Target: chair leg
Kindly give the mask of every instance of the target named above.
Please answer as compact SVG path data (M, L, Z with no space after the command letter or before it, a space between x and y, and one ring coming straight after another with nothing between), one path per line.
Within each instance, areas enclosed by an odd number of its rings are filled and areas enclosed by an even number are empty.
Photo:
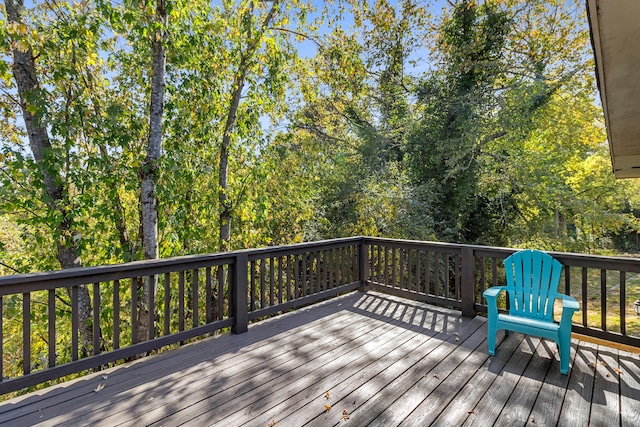
M569 370L570 354L570 350L571 346L570 336L567 338L563 338L562 335L559 338L558 345L560 360L560 371L562 375L567 375Z
M487 339L488 345L488 351L489 355L493 356L495 355L495 351L496 333L497 333L495 321L492 322L490 318L488 325Z

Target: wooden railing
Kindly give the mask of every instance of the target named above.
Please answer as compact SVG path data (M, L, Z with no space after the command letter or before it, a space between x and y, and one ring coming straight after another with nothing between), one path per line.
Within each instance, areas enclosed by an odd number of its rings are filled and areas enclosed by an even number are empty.
M409 298L460 309L465 316L488 311L482 293L487 287L505 284L505 274L502 260L518 249L513 249L441 243L365 238L370 263L370 268L366 282L371 288ZM561 281L561 291L576 298L582 307L573 317L573 332L635 346L640 347L640 321L633 310L634 303L640 295L640 259L550 252L556 258L564 265ZM506 300L501 307L506 309Z
M246 332L250 322L358 289L372 289L460 310L468 317L487 310L482 294L487 287L504 283L502 260L516 249L359 237L355 237L269 248L138 262L116 265L0 277L0 305L2 312L0 327L0 393L6 393L86 370L97 370L116 362L227 330L237 333ZM640 347L640 321L633 312L633 302L640 292L627 293L627 288L640 290L640 261L634 259L551 253L564 264L563 290L581 302L581 310L574 318L574 331L580 333ZM143 305L154 308L143 339L138 337L138 312ZM89 292L92 315L82 325L79 304L81 292ZM141 302L144 281L157 284L157 291ZM92 332L91 342L83 340L82 327Z
M357 260L363 238L352 238L279 247L206 255L190 256L115 265L0 277L0 305L2 312L0 319L0 395L82 371L99 369L111 363L132 358L168 346L177 345L195 337L205 336L228 329L237 333L246 332L250 321L308 304L356 289L361 285ZM144 280L157 284L157 292L149 294L146 306L151 318L143 341L137 334ZM88 292L91 299L91 315L86 321L92 334L91 343L83 341L79 297L81 292Z

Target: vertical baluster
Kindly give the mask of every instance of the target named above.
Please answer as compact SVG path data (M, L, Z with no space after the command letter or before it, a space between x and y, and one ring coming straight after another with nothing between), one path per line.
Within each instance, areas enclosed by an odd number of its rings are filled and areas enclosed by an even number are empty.
M309 253L308 276L309 280L309 295L313 295L315 292L315 266L314 268L315 263L316 253L312 251L312 252Z
M287 255L286 257L287 261L286 268L286 284L287 300L289 301L293 299L292 296L293 294L291 289L292 267L291 263L292 255Z
M79 325L78 314L78 286L73 286L71 289L72 320L72 349L71 347L73 361L78 360L78 351L79 347L78 340Z
M422 282L422 271L421 273L422 267L422 251L420 250L416 250L416 261L415 288L416 292L421 293L422 291L421 280Z
M264 308L266 305L266 293L265 270L265 259L261 259L259 260L260 282L260 308Z
M255 260L250 262L251 275L250 284L250 291L249 289L250 297L250 310L252 311L256 309L256 303L255 299L256 293L256 272L255 274L256 266L256 262Z
M359 281L359 261L358 257L359 253L359 246L354 245L352 248L352 282ZM374 271L373 265L365 262L365 266L368 270L367 276L369 281L373 281L373 277Z
M48 292L48 367L54 367L56 364L56 335L55 322L56 318L55 295L55 289L49 289ZM0 300L0 308L1 306L1 298ZM0 379L1 377L1 369L0 372ZM0 350L0 355L2 354ZM1 323L0 328L1 330ZM1 312L0 315L1 318Z
M380 248L380 245L371 245L371 261L375 263L375 270L371 273L374 274L375 272L375 279L372 278L371 280L377 283L382 283L382 279L381 281L380 278L382 264ZM375 248L375 256L374 253L374 246Z
M329 289L333 288L334 271L333 258L334 253L333 250L329 250L328 253L329 257L328 264L328 285Z
M571 271L570 266L566 266L564 267L565 285L565 295L571 295L571 281L570 279L571 275Z
M23 326L23 369L25 375L31 373L31 351L30 347L31 341L31 330L30 323L31 319L30 312L30 293L23 293Z
M583 266L582 271L582 308L583 326L587 328L587 268Z
M302 294L303 296L307 296L307 268L308 252L307 254L306 252L302 254Z
M480 292L481 294L485 291L486 287L486 258L482 256L479 260L480 264Z
M397 269L396 262L396 258L397 248L394 247L392 250L391 255L392 253L391 259L392 257L391 264L391 283L392 287L397 287L397 283L396 270Z
M444 267L444 286L445 298L449 300L450 294L450 256L447 252L443 254L445 264Z
M164 276L164 334L165 336L170 334L170 329L171 307L171 286L170 288L171 280L171 273L167 272Z
M316 284L315 288L316 292L321 292L324 288L323 272L322 263L322 251L317 251L315 254L315 266Z
M492 286L497 286L498 284L498 275L497 271L498 267L497 259L496 258L492 258Z
M355 262L357 259L357 254L355 250L355 246L349 246L347 249L347 266L348 282L351 283L358 281L359 278L356 274ZM365 267L367 271L364 276L367 281L373 281L373 269L371 263L366 263ZM370 256L371 255L367 254L368 259L371 260Z
M269 298L270 306L274 306L274 257L270 257L269 260L269 272L270 274L269 279L269 284L270 294Z
M407 262L404 249L400 248L399 250L400 254L399 271L400 269L398 276L398 286L400 289L404 289L404 270L406 262Z
M607 304L607 293L606 284L607 280L606 275L607 271L605 269L601 269L600 291L601 307L600 313L601 317L601 328L603 331L607 331L607 318L606 314Z
M428 250L425 253L425 293L427 294L431 294L430 288L431 262L431 254Z
M185 325L185 281L185 274L184 270L179 272L178 306L178 330L183 332Z
M346 284L350 282L348 275L348 253L349 247L345 247L341 249L341 264L342 276L342 280L341 284Z
M460 301L462 300L461 295L461 287L462 265L462 257L455 254L453 254L454 260L454 284L455 296L456 300ZM476 302L475 275L475 265L473 265L473 269L474 273L473 275L474 283L474 291L473 293L474 303ZM475 258L473 258L473 263L475 263Z
M349 282L347 278L347 262L346 258L347 252L348 247L343 247L345 248L341 248L340 252L341 258L341 285L343 285Z
M415 255L417 250L409 249L407 251L408 262L407 265L407 289L411 291L415 291L415 279L416 257Z
M225 272L225 268L229 267L221 264L218 268L219 275L217 292L218 294L217 302L218 306L218 320L224 319L224 306L225 292L224 294L225 288L225 279L228 275Z
M434 294L437 296L441 295L440 294L440 253L436 252L434 252Z
M624 336L626 336L626 271L620 271L620 297L619 301L620 309L620 333Z
M212 307L212 284L211 267L206 267L205 272L205 288L206 310L206 324L213 322Z
M389 285L390 281L389 280L389 250L385 245L384 250L384 285Z
M138 342L138 319L137 315L138 299L138 292L137 285L138 281L137 278L132 278L131 295L131 300L132 302L131 307L132 325L132 329L131 333L132 337L132 343L134 344Z
M224 311L225 289L225 285L229 289L226 285L227 278L229 275L226 270L230 267L227 265L221 265L217 267L218 296L217 300L218 306L218 320L222 320L224 317ZM248 289L251 289L250 285Z
M100 296L100 288L99 283L94 283L93 286L93 355L97 355L100 354L100 311L101 307Z
M151 340L155 338L155 293L157 285L157 279L156 275L150 275L148 278L150 287L149 285L148 301L147 301L149 313L148 314L149 317L147 333L147 339Z
M335 256L334 260L335 264L335 286L340 286L342 283L341 261L341 248L336 248L335 251Z
M322 290L326 289L326 284L324 278L324 271L322 257L323 252L319 250L316 254L316 271L317 283L316 288L318 292Z
M298 255L294 253L293 257L294 263L294 298L299 298L299 264Z
M319 262L322 275L321 282L322 280L322 289L326 291L328 287L328 275L326 251L321 251L319 254Z
M342 249L344 248L336 248L336 256L335 260L336 264L336 286L340 286L343 282L342 265Z
M376 251L374 245L368 245L368 257L370 264L370 268L368 280L375 282L379 281L377 272L379 267L378 261L375 256Z
M351 283L352 281L350 275L350 263L351 247L345 247L343 250L343 263L344 279L344 283Z
M120 284L118 279L114 280L113 303L113 316L114 320L113 341L113 350L120 348Z
M283 302L283 267L282 263L283 263L285 257L281 256L280 256L278 260L278 301L281 305Z
M199 323L199 306L198 302L199 296L199 271L197 268L192 270L192 318L193 316L192 323L192 327L194 328L198 327Z

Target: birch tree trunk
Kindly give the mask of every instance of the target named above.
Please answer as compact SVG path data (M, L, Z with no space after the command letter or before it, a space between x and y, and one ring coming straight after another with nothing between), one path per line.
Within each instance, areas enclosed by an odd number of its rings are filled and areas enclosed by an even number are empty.
M18 47L17 40L12 40L13 73L17 86L20 104L32 154L42 176L44 187L44 200L49 210L57 212L60 219L58 223L51 225L58 230L59 237L56 243L57 249L57 258L62 269L81 267L82 263L74 229L74 218L69 206L68 196L60 172L55 166L56 162L51 157L51 143L47 128L42 112L38 111L32 100L44 100L44 94L39 85L35 60L32 50L30 46L26 49ZM79 291L78 310L82 347L81 352L87 354L93 342L93 333L91 325L92 317L91 302L88 290L85 286L80 286ZM23 0L5 0L8 24L24 25L23 17L24 5ZM67 289L70 296L72 289ZM24 42L19 44L24 47Z
M162 124L164 104L166 57L165 39L167 35L166 30L168 22L165 0L158 0L156 5L155 18L161 25L162 30L157 31L152 42L152 69L149 126L149 134L146 158L140 170L141 186L141 219L143 240L144 259L155 259L159 257L158 242L158 214L156 186L163 134ZM153 307L149 307L149 297L156 294L157 278L153 276L144 278L143 289L139 304L138 316L139 320L138 340L143 341L153 337L153 327L150 314Z

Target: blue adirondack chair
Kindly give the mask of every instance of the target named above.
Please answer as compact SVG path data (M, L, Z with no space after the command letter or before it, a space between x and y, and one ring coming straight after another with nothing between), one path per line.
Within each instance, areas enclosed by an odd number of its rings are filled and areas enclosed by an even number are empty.
M547 253L534 250L524 250L515 253L504 260L507 285L488 288L483 294L488 304L488 350L490 355L494 355L496 334L498 330L513 331L554 340L558 346L560 357L560 373L568 374L570 356L572 317L574 312L579 310L579 304L573 297L558 293L558 286L563 265ZM506 291L509 299L509 314L498 313L497 298L501 291ZM556 299L562 299L562 312L560 322L556 323L553 317L553 309Z

